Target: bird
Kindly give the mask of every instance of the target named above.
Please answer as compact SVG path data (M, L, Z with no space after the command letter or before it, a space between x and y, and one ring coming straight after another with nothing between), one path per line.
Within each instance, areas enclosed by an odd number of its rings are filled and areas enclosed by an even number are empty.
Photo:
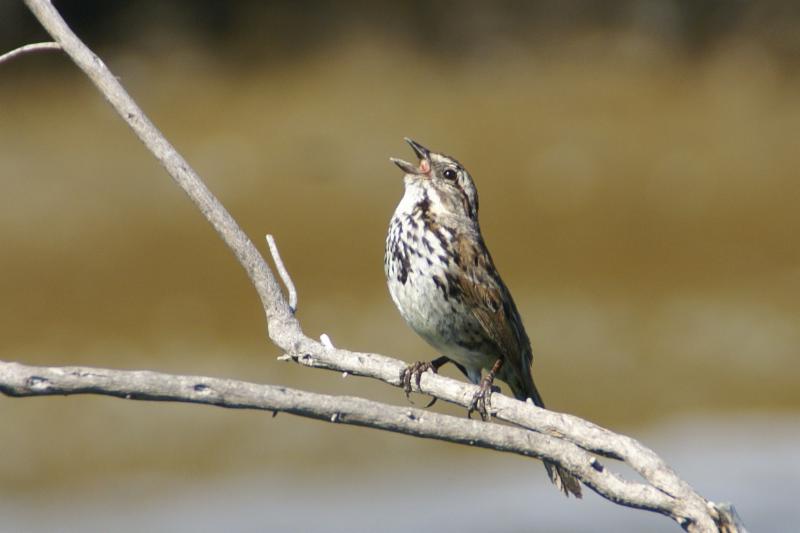
M530 400L538 407L546 407L531 375L532 348L517 308L509 290L497 270L482 235L478 218L478 195L473 179L464 166L451 156L431 151L412 139L405 138L419 160L418 166L396 157L389 159L404 172L404 193L390 221L384 255L384 269L391 298L405 321L413 330L442 355L432 361L415 363L404 368L400 376L407 396L412 391L411 383L415 380L418 388L422 373L429 370L435 373L444 364L451 361L478 389L469 406L468 416L477 411L485 421L490 417L490 402L495 376L506 383L517 400ZM566 495L581 497L580 481L560 465L544 461L550 480Z

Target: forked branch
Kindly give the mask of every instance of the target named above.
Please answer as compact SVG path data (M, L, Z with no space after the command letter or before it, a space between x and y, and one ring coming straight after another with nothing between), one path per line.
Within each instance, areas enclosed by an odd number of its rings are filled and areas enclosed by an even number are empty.
M452 417L409 407L396 407L360 398L327 396L275 386L204 377L177 376L144 371L134 372L84 368L41 368L0 361L0 391L11 396L25 396L92 393L131 399L191 402L235 408L247 408L280 411L333 422L354 424L547 459L562 465L592 489L612 502L664 514L691 532L744 531L732 508L707 501L684 482L653 452L631 438L617 434L576 417L544 410L497 394L493 397L494 416L517 425L512 427ZM290 294L290 302L283 296L279 283L254 245L189 165L142 112L102 61L72 32L48 0L25 0L26 4L58 44L82 70L188 196L231 249L255 287L266 313L269 338L287 354L284 358L305 365L371 377L398 387L402 361L376 354L352 352L306 337L294 315L296 294L273 240L269 244L278 270ZM432 374L424 374L420 386L422 392L466 407L475 392L474 386ZM648 483L626 481L598 461L594 454L628 462Z

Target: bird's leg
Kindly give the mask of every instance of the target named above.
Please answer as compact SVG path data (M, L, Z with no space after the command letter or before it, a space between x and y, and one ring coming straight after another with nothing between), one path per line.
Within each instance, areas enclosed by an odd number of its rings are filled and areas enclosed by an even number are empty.
M468 417L471 418L471 414L476 410L480 415L483 421L487 421L490 417L492 386L495 377L503 365L503 359L499 358L488 373L482 378L479 384L479 389L474 396L470 404L468 411Z
M406 396L412 404L410 394L412 391L412 380L416 385L417 389L420 389L421 374L430 369L434 373L438 373L438 369L451 360L445 356L441 356L429 362L423 361L418 361L404 368L401 372L400 377ZM424 407L429 408L436 402L437 398L435 397Z

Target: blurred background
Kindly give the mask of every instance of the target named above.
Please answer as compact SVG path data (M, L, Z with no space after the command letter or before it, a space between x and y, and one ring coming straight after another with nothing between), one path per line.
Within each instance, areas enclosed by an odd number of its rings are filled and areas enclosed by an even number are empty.
M482 227L498 267L511 288L534 344L536 381L549 406L631 435L653 448L707 498L733 502L752 531L786 531L800 486L800 360L800 174L800 9L796 2L690 1L383 2L109 1L56 1L69 24L102 57L157 126L167 135L262 250L266 232L274 234L299 291L299 316L308 335L329 334L336 346L391 355L409 361L437 356L405 326L388 297L381 264L387 223L402 193L401 174L388 157L413 158L403 135L456 157L472 172L480 192ZM661 517L616 507L589 493L580 503L560 497L534 460L302 419L187 405L153 404L87 397L0 400L0 531L194 531L337 530L652 531L675 531L678 527ZM82 365L212 375L407 404L399 388L276 362L280 352L266 340L259 301L236 261L196 210L80 72L58 52L26 55L0 67L0 359L40 365ZM0 51L48 38L20 1L0 3ZM433 409L462 416L464 410L439 404Z

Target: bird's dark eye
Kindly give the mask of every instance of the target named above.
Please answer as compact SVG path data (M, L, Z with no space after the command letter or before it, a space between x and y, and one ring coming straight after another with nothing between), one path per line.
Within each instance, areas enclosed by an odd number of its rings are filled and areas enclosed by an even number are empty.
M457 175L457 172L452 168L448 168L444 170L443 174L444 178L451 180L455 179Z

